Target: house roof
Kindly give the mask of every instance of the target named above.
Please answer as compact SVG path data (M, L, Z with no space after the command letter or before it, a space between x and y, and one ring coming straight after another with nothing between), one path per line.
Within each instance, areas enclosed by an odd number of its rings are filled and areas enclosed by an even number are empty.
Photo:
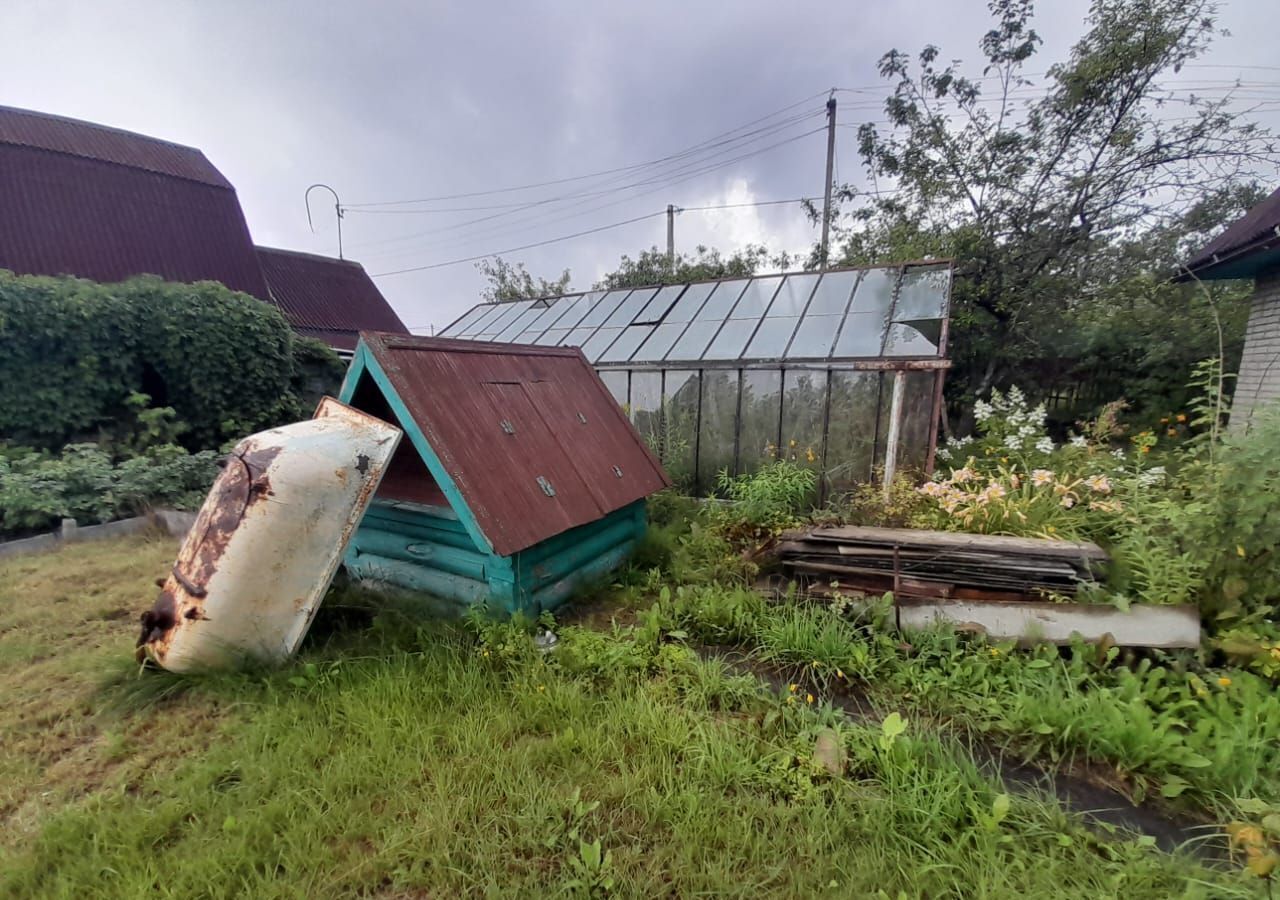
M401 333L407 333L407 329L359 263L289 250L258 247L257 252L272 298L297 332L321 340L338 349L355 350L361 330Z
M0 266L20 274L73 275L110 283L145 273L180 282L214 280L266 300L269 296L234 188L198 150L99 125L0 106L0 196L5 197L0 223Z
M1185 268L1201 278L1231 278L1250 277L1261 269L1280 264L1280 187L1230 225L1185 264Z
M592 522L671 484L661 467L583 355L575 348L537 347L364 332L342 394L351 397L367 374L374 379L443 493L480 544L505 557L575 527Z

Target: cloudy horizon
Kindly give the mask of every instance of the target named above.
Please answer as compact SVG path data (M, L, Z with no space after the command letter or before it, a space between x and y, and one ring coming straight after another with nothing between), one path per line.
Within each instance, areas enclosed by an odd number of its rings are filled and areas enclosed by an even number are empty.
M821 194L825 151L823 105L829 88L837 88L841 126L876 120L887 85L876 74L876 62L891 47L914 53L930 42L980 75L978 41L991 22L984 1L844 4L823 10L823 21L782 15L775 3L751 2L728 7L650 3L639 9L566 2L532 7L397 3L375 5L130 2L96 5L18 0L0 11L9 46L0 63L0 103L77 118L198 147L235 185L256 243L336 256L332 199L322 191L311 194L316 232L308 227L303 191L315 181L333 185L349 209L343 222L344 255L363 263L408 327L423 332L443 326L477 302L485 281L472 262L424 268L550 240L551 244L503 254L539 276L554 277L568 267L574 288L587 288L626 255L665 243L667 203L687 208L676 220L676 249L687 253L700 243L731 253L749 243L804 254L818 235L798 204L749 205ZM1263 28L1269 10L1256 0L1223 3L1218 21L1231 32L1180 78L1211 93L1238 78L1248 83L1242 104L1262 104L1254 119L1275 130L1280 122L1280 71ZM1086 2L1041 3L1035 26L1045 40L1032 72L1061 59L1083 30ZM837 180L863 183L852 127L837 129ZM520 192L506 187L559 182ZM397 202L430 197L454 198L413 204Z

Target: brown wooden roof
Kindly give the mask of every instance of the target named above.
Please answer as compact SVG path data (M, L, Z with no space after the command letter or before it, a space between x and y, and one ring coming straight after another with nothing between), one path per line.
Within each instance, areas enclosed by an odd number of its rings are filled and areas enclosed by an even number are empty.
M431 447L494 551L506 557L576 526L592 522L671 484L662 468L579 349L491 343L364 332L361 341L414 421L401 423L410 436L416 428Z
M1246 277L1252 274L1255 267L1245 258L1266 253L1269 260L1273 257L1275 246L1280 240L1280 187L1272 194L1252 208L1211 241L1186 264L1186 268L1202 277Z

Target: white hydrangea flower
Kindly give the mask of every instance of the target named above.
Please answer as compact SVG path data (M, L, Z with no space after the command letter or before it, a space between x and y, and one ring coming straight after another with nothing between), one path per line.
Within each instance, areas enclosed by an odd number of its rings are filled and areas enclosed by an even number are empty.
M1082 448L1087 448L1087 441L1085 437L1081 435L1075 435L1070 438L1070 443L1073 447Z
M1045 454L1049 454L1053 452L1054 446L1052 439L1046 436L1039 439L1035 445L1036 450Z
M1021 442L1019 438L1013 434L1004 439L1004 445L1007 449L1015 451L1021 448Z
M1021 425L1017 430L1017 433L1020 438L1027 438L1036 434L1038 430L1035 425L1029 423Z
M974 414L977 421L985 421L991 418L995 411L992 405L982 400L976 400L974 408Z

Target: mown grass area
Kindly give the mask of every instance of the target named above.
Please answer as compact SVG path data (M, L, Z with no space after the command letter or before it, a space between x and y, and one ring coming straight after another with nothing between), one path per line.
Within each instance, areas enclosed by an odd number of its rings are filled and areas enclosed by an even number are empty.
M1238 875L1158 852L1142 840L1091 831L1053 805L1006 794L977 770L963 747L936 733L895 723L854 724L824 705L697 657L667 610L642 613L636 626L605 631L561 626L556 650L542 655L517 627L421 627L409 598L381 598L348 591L329 600L376 610L372 624L327 630L322 621L298 661L279 671L181 680L132 665L133 613L144 607L175 549L171 542L131 540L0 563L0 684L8 701L0 713L4 827L0 829L0 896L468 896L485 895L1017 897L1246 896L1252 885Z

